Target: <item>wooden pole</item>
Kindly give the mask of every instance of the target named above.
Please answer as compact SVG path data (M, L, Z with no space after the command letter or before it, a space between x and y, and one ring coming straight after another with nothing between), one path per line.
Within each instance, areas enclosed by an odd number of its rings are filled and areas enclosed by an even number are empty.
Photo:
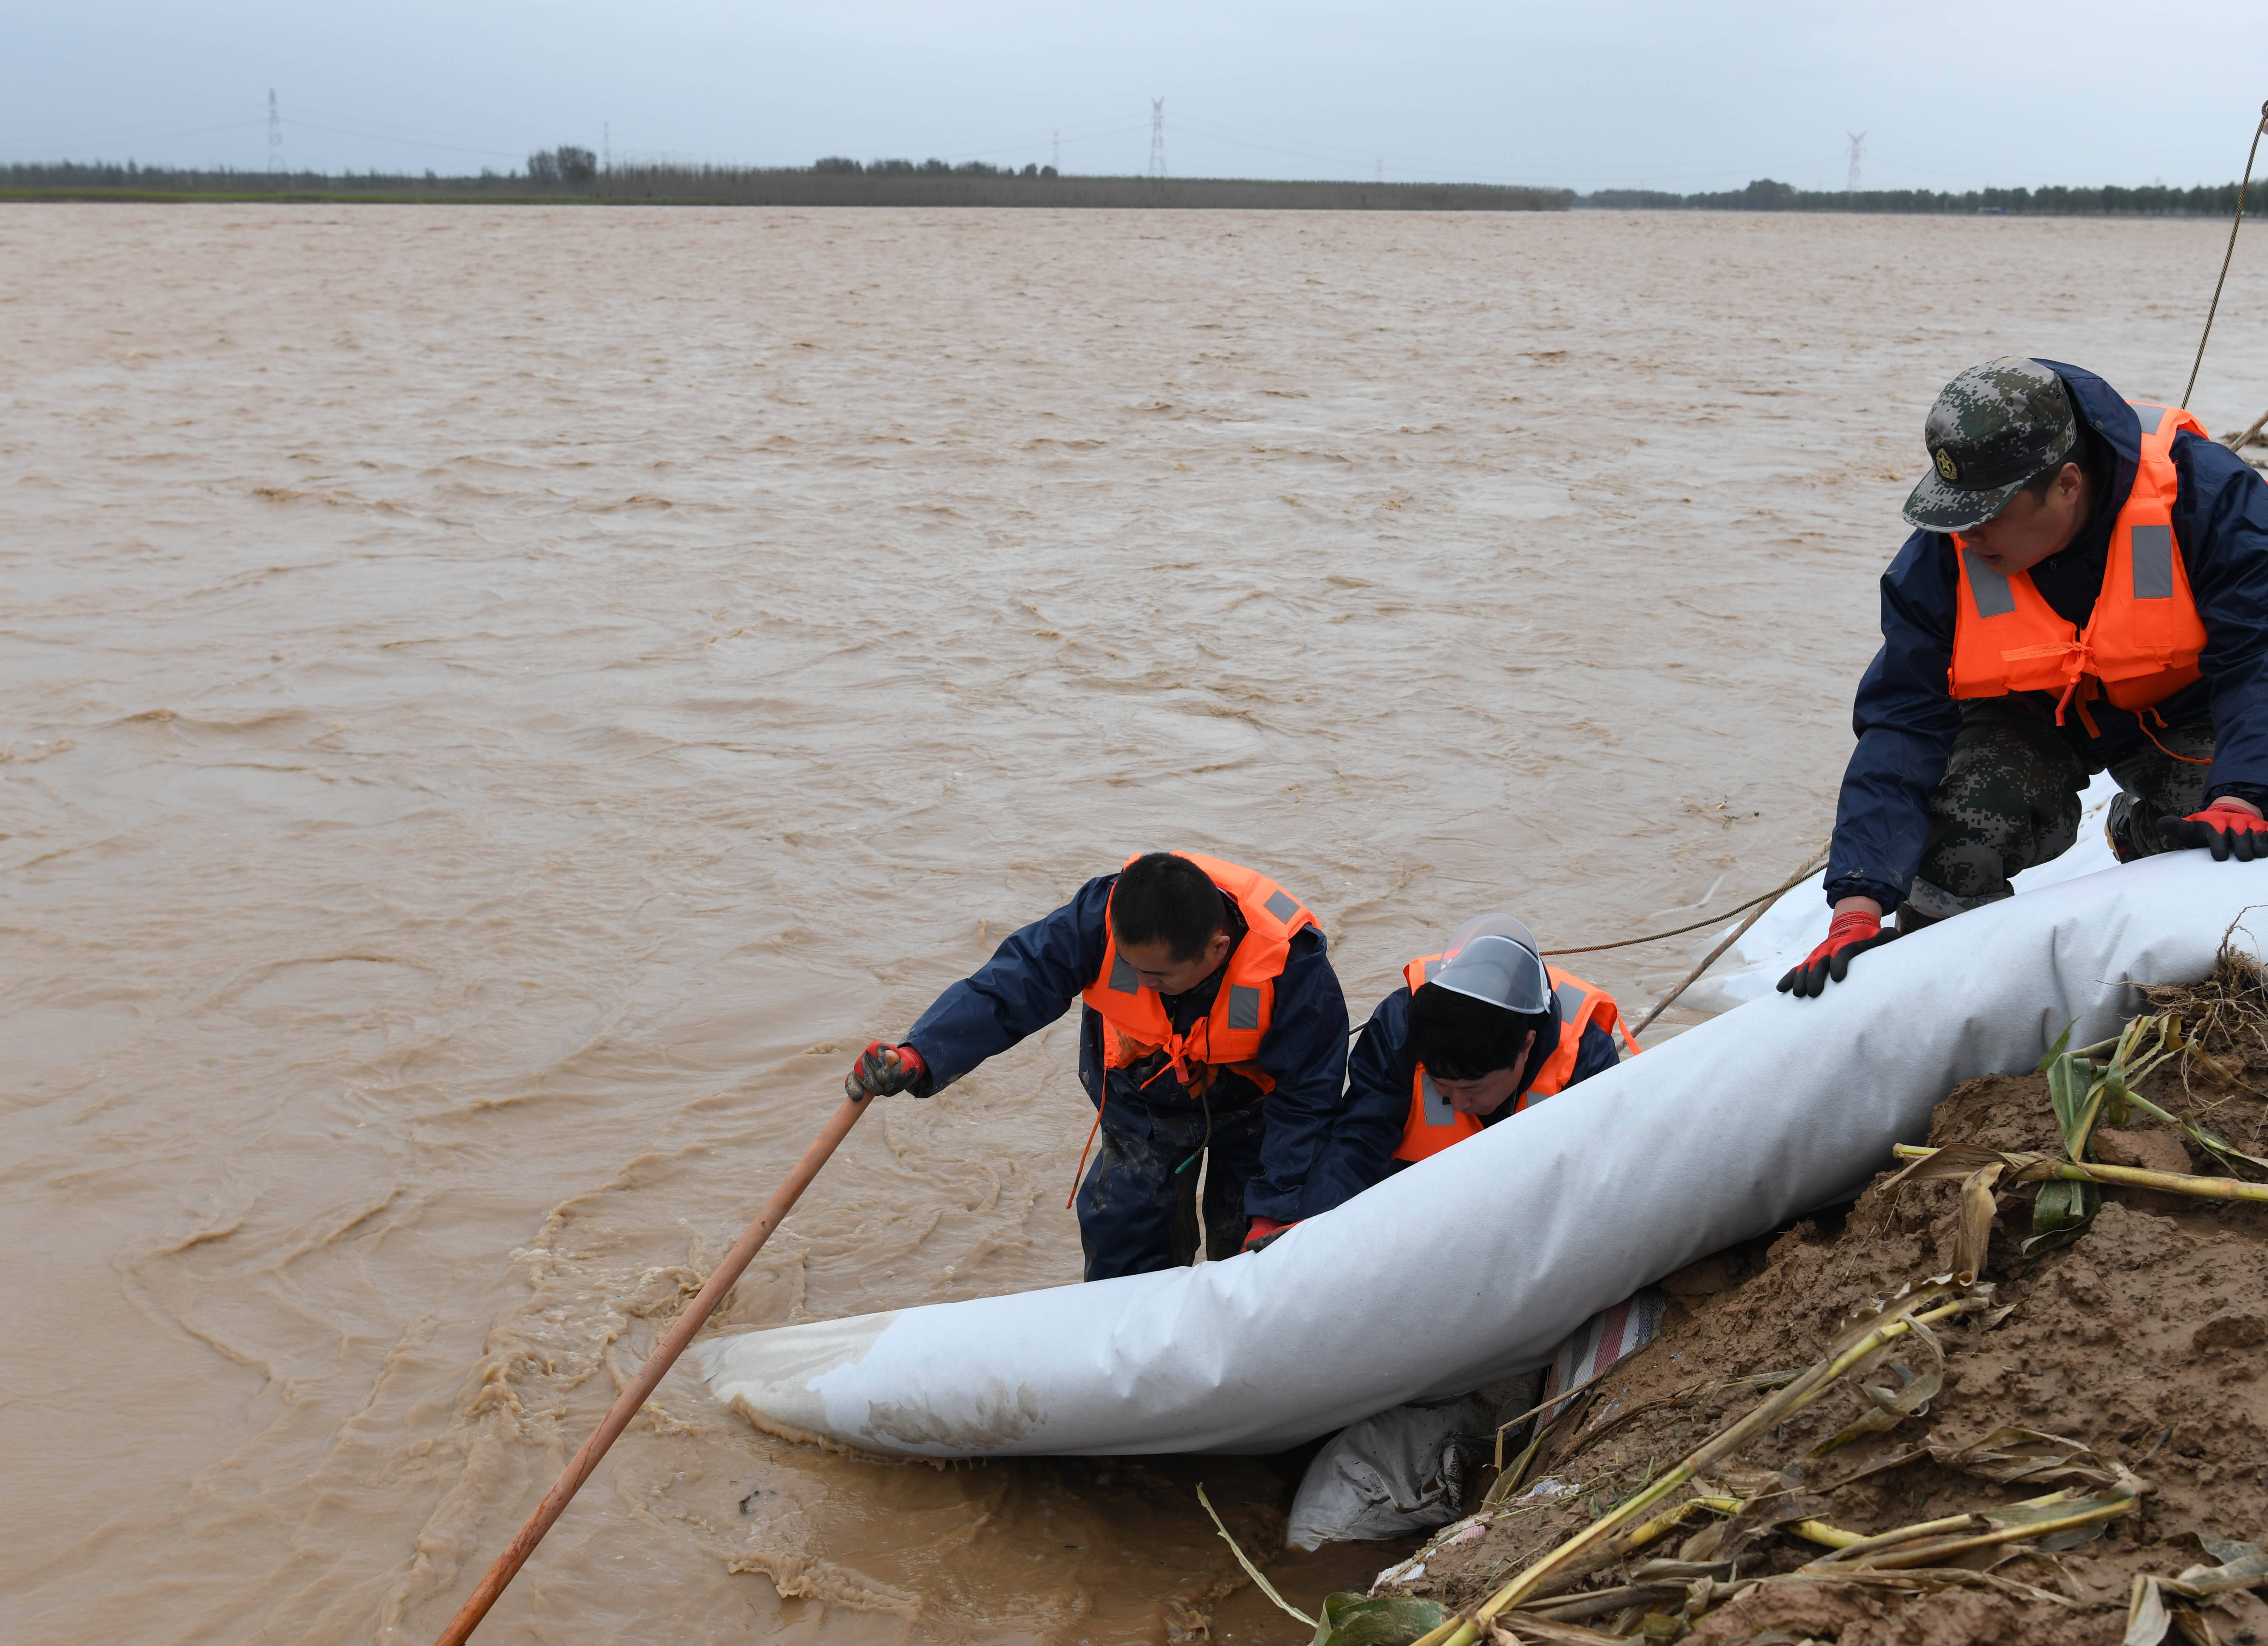
M2264 412L2260 418L2242 433L2224 440L2223 444L2231 449L2239 452L2268 426L2268 412Z
M623 1392L437 1641L437 1646L462 1646L625 1428L639 1410L860 1116L868 1101L846 1099L651 1355L637 1378Z

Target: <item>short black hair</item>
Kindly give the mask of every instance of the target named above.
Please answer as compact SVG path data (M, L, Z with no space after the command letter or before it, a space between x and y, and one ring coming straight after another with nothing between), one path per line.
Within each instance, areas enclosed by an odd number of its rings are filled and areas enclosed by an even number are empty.
M1109 904L1111 926L1120 945L1167 942L1176 961L1187 961L1201 958L1212 937L1228 925L1223 894L1203 869L1187 858L1166 852L1152 852L1138 857L1120 872Z
M2052 464L2023 483L2021 489L2031 497L2036 503L2044 503L2049 492L2066 467L2081 467L2082 474L2086 472L2079 452L2075 448L2073 452Z
M2111 481L2113 456L2105 442L2096 437L2081 420L2071 449L2066 455L2025 481L2021 489L2038 503L2042 503L2066 466L2078 466L2085 477L2097 489L2098 501Z
M1552 1019L1549 1010L1537 1014L1521 1014L1429 982L1413 992L1409 1012L1409 1041L1415 1060L1436 1077L1459 1081L1480 1079L1515 1065L1525 1035L1533 1029L1540 1035Z

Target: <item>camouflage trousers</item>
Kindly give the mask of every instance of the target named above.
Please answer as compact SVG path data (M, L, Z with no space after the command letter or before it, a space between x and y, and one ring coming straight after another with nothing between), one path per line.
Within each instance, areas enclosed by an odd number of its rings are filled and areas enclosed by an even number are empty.
M2009 879L2017 872L2058 856L2075 843L2081 813L2080 796L2092 776L2086 762L2053 724L2052 711L2033 697L2012 696L1967 702L1944 778L1930 798L1931 830L1907 903L1925 918L1940 919L2013 895ZM2164 850L2156 826L2203 810L2208 764L2214 744L2209 719L2156 731L2164 751L2152 746L2109 767L2123 792L2133 854L2145 856Z

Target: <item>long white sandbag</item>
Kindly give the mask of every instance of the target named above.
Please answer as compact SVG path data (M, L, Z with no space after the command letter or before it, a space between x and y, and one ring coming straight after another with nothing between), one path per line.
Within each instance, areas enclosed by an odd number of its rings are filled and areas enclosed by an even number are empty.
M876 1451L933 1457L1277 1451L1410 1400L1454 1393L1536 1365L1587 1315L1690 1261L1854 1192L1889 1162L1891 1144L1925 1135L1933 1106L1962 1078L2029 1069L2071 1019L2080 1043L2107 1037L2140 1003L2129 981L2193 981L2209 974L2221 935L2250 904L2268 904L2268 864L2216 863L2191 850L2052 885L1900 939L1857 960L1849 981L1808 1002L1774 995L1742 1006L1408 1170L1252 1255L1130 1278L739 1334L696 1346L713 1392L762 1421Z

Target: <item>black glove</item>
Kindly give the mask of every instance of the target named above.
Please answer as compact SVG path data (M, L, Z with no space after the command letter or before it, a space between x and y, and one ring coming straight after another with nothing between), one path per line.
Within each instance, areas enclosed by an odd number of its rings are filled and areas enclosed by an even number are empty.
M1879 916L1857 908L1834 917L1827 937L1802 962L1789 970L1777 984L1778 991L1801 998L1820 996L1830 981L1842 982L1855 956L1893 940L1898 934L1895 929L1883 929Z
M2268 856L2268 823L2238 807L2217 801L2203 811L2182 819L2160 821L2158 832L2162 843L2169 849L2207 848L2215 862L2249 862Z
M1283 1223L1265 1217L1254 1216L1241 1250L1248 1253L1256 1253L1264 1250L1297 1223Z
M845 1097L852 1101L862 1101L871 1097L893 1095L916 1087L927 1075L925 1062L910 1045L888 1046L878 1040L868 1043L845 1078Z

